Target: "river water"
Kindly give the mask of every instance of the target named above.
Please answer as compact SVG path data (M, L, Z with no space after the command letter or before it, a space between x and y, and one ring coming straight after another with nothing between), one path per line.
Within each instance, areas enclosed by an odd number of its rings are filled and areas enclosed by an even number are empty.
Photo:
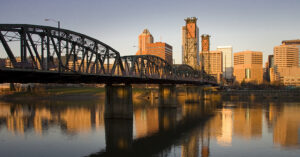
M300 157L300 102L287 102L283 101L269 102L258 101L248 102L238 102L206 100L205 102L188 102L183 99L179 99L180 107L176 108L159 108L156 101L134 100L134 109L133 120L104 119L104 101L81 103L83 102L44 101L27 104L8 102L0 102L0 156L6 157L23 156L37 157L44 156L115 156L157 156L184 157L209 156L213 157L226 156L267 156L274 157L291 156Z

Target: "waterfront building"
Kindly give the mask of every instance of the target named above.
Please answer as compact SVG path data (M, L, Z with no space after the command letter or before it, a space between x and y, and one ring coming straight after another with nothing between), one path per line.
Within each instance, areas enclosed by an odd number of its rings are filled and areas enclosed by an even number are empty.
M282 41L282 45L292 45L298 47L298 65L300 68L300 39L295 39L297 40L284 40Z
M185 19L186 23L186 25L182 27L182 64L186 64L189 65L195 69L198 69L199 67L199 53L198 55L199 49L199 29L197 26L196 21L197 23L197 18L193 17L191 18L189 18Z
M170 64L172 64L172 46L166 43L162 42L158 42L154 43L154 39L149 30L145 29L141 35L139 35L139 48L136 54L137 55L154 55L159 57L165 60Z
M263 65L262 60L263 56L262 52L250 51L243 51L234 54L234 76L236 81L240 83L244 81L247 82L258 83L262 83L263 79Z
M231 80L233 77L233 53L232 46L218 46L217 49L217 51L222 51L223 69L223 77L228 80Z
M208 74L214 76L217 80L219 82L221 81L223 68L222 65L223 67L222 61L223 63L222 56L222 51L208 51L204 52L200 52L200 55L203 61L204 65L204 71Z
M278 67L276 68L286 67L290 67L297 66L300 64L298 63L299 57L298 59L299 52L298 54L299 49L298 47L291 45L282 45L278 46L275 46L274 49L274 64Z
M295 45L289 44L287 45L288 42L283 41L283 45L277 46L274 47L274 64L273 68L270 69L270 79L271 83L279 83L283 85L300 86L300 77L299 56L299 49L300 48Z

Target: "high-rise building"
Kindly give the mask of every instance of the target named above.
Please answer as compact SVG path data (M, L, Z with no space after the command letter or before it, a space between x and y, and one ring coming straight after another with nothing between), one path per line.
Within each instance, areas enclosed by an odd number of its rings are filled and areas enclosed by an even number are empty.
M218 51L222 51L223 67L223 77L226 79L232 79L233 77L232 78L233 72L233 53L232 46L218 46L217 49Z
M148 46L148 50L147 54L150 55L154 55L159 57L165 60L170 64L172 64L172 46L169 45L169 44L162 42L157 42L155 43L149 43Z
M270 55L269 54L268 59L265 65L265 80L269 82L270 82L270 77L271 75L270 74L271 68L274 68L274 55Z
M204 53L200 53L200 64L201 70L204 70L205 72L210 74L211 73L210 70L211 70L210 65L210 54L208 53L210 50L210 36L206 34L203 34L201 37L201 52L202 52ZM203 54L206 54L205 59L203 55Z
M154 55L159 57L165 60L170 64L172 64L172 46L171 46L168 44L163 42L159 42L153 43L154 41L154 39L150 32L149 32L146 28L140 36L139 34L139 48L136 54L137 55Z
M186 64L189 65L195 69L198 69L199 67L199 30L196 23L197 22L197 18L193 17L191 18L189 18L185 19L186 23L186 25L182 27L182 64Z
M236 81L240 83L244 81L246 82L261 83L263 82L263 61L263 56L262 52L248 51L241 51L243 52L234 53L234 76Z
M298 65L300 68L300 39L295 39L297 40L284 40L282 41L282 45L293 45L297 47L298 47Z
M300 77L299 56L299 47L293 43L291 39L289 42L285 41L282 41L283 45L277 46L274 47L274 67L270 69L270 79L271 83L279 83L283 85L294 86L300 86Z
M287 45L282 45L278 46L275 46L274 49L274 64L278 67L276 68L285 67L289 67L298 66L299 64L298 62L299 48L295 46Z
M137 55L142 55L147 53L147 44L153 43L154 40L152 35L150 33L148 29L144 29L142 34L139 35L139 43L138 43L139 45L138 50L136 54Z
M202 56L201 59L203 56L204 70L207 74L214 76L219 82L220 82L222 75L223 68L222 65L222 51L207 51L205 52L200 52L200 56Z

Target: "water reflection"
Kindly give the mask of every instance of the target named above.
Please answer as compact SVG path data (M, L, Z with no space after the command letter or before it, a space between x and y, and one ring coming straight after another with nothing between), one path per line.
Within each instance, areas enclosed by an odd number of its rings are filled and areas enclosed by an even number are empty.
M227 156L251 156L247 151L256 151L263 156L296 156L300 151L300 103L270 102L222 102L218 95L206 95L204 100L199 99L199 95L192 92L192 96L185 93L177 95L177 100L180 105L176 108L158 107L157 100L139 100L138 104L134 101L133 120L108 119L104 118L105 103L95 104L57 104L48 102L34 105L6 103L0 102L0 156L6 156L16 150L11 148L17 148L22 145L18 143L26 143L31 146L30 151L20 149L19 153L24 153L24 156L31 156L37 144L41 144L39 148L45 155L54 156L50 152L56 151L55 156L174 156L190 157ZM289 151L280 151L287 148ZM65 150L59 150L62 146ZM63 138L68 135L68 139Z
M87 105L79 106L69 105L65 104L64 106L56 105L24 105L6 103L0 102L0 126L5 126L9 132L13 134L17 134L24 135L24 133L33 129L36 134L42 134L49 129L50 126L60 126L61 130L68 134L71 134L81 132L88 132L92 129L102 127L104 126L104 120L103 116L104 112L104 105Z

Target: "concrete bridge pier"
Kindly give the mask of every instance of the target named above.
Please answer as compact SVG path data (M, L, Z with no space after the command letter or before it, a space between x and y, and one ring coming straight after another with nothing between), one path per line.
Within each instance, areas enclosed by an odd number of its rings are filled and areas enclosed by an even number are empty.
M130 85L115 85L107 84L105 87L106 96L105 101L105 118L112 118L129 119L133 119L133 111L132 92L132 86Z
M176 89L176 85L159 85L159 90L158 94L159 104L160 107L177 107L177 102Z

